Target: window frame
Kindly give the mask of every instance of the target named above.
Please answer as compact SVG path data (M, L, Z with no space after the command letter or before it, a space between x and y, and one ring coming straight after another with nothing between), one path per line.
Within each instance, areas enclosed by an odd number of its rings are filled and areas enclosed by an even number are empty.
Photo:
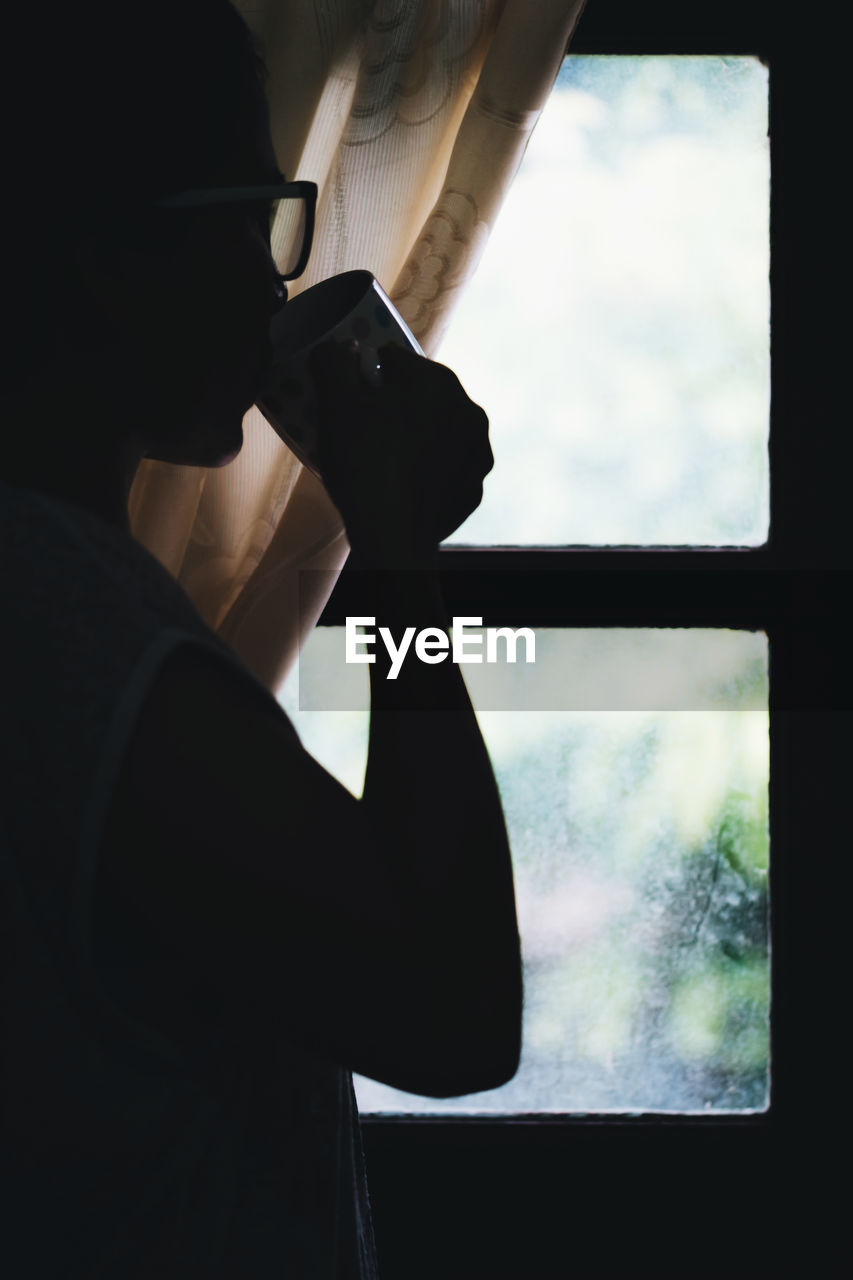
M625 547L443 548L440 565L449 613L482 615L485 626L722 626L765 630L770 654L771 1095L768 1112L757 1115L568 1115L496 1118L415 1116L366 1117L363 1122L380 1257L390 1275L545 1276L546 1260L562 1256L574 1267L632 1267L644 1242L644 1262L683 1264L687 1248L702 1239L704 1265L732 1266L735 1246L740 1265L768 1266L770 1237L754 1223L790 1204L790 1222L777 1228L779 1262L809 1200L793 1179L792 1143L813 1126L820 1066L801 1027L809 1025L815 1003L806 978L819 974L812 950L820 930L815 886L796 871L804 848L827 862L841 828L842 765L849 752L845 730L849 706L842 679L844 589L850 585L850 548L835 419L807 371L821 338L807 323L808 273L792 248L812 210L802 193L800 174L815 145L803 107L804 76L793 21L766 0L722 0L710 10L669 0L594 0L581 20L570 52L622 54L740 54L760 57L769 68L771 176L771 327L770 530L767 544L757 548ZM751 1171L751 1213L717 1233L709 1233L704 1215L709 1201L736 1169ZM336 625L360 609L345 569L319 625ZM570 1247L566 1230L566 1203L573 1205ZM819 92L815 67L805 85ZM662 1188L669 1208L661 1217Z

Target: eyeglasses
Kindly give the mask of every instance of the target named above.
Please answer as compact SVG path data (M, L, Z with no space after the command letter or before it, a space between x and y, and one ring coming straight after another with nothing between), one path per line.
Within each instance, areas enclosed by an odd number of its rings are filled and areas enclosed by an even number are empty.
M309 180L267 185L186 190L156 199L155 207L171 209L200 208L235 203L254 203L266 206L269 212L270 249L279 275L284 282L295 279L305 270L312 246L318 186Z

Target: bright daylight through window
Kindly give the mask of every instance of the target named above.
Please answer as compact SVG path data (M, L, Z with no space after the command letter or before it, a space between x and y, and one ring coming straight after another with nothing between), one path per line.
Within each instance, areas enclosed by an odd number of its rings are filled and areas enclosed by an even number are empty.
M568 57L476 273L437 355L489 411L496 462L482 504L452 540L480 546L659 545L759 547L767 538L769 374L767 71L751 57ZM370 1081L356 1080L360 1108L366 1112L481 1114L659 1111L687 1114L763 1111L769 1099L768 729L767 636L761 631L658 627L536 628L536 664L464 668L501 789L516 874L526 985L523 1056L517 1078L497 1091L450 1100L418 1099ZM305 710L310 674L342 668L343 627L314 632L301 659L305 682L292 675L280 695L307 748L357 794L363 785L368 715L362 710ZM366 688L366 667L353 669Z
M758 545L766 540L768 524L769 318L769 171L767 69L753 58L568 56L536 128L472 282L461 298L437 357L456 370L470 394L488 408L496 463L481 505L450 541L479 544L669 544Z
M356 1081L361 1109L445 1113L623 1110L698 1111L761 1110L767 1103L769 1035L768 860L768 738L766 637L759 633L712 629L540 629L535 688L550 690L552 710L525 710L518 666L467 667L465 675L479 719L498 779L512 847L525 967L524 1045L520 1070L512 1083L490 1093L440 1101L413 1097L369 1081ZM289 681L281 698L305 745L355 794L363 785L367 740L367 711L300 711L296 681ZM342 629L325 628L309 638L307 663L316 672L334 666L333 645L342 651ZM367 702L366 667L358 667L363 705Z

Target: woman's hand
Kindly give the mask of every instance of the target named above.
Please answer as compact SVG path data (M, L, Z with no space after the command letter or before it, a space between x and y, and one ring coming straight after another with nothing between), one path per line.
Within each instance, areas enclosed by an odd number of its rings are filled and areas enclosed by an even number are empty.
M404 563L430 555L439 542L455 530L480 503L483 480L493 465L486 413L468 397L453 371L394 344L380 350L381 386L372 386L363 378L357 345L343 346L330 343L316 349L311 365L320 417L320 467L328 492L342 514L352 549L374 564L387 562L389 557Z

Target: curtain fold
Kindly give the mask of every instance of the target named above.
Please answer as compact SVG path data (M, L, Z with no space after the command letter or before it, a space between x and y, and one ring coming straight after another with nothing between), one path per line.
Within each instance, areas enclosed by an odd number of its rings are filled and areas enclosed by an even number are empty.
M273 140L279 164L288 178L311 178L320 186L314 247L308 269L290 293L352 267L370 269L391 295L427 353L433 353L450 319L455 301L474 268L556 74L585 0L235 0L255 35L269 72L267 87ZM130 496L132 531L178 579L206 619L271 690L277 690L327 599L349 551L339 515L325 492L253 408L244 421L245 447L227 468L209 470L143 462ZM328 570L305 581L299 598L300 572L307 568Z

